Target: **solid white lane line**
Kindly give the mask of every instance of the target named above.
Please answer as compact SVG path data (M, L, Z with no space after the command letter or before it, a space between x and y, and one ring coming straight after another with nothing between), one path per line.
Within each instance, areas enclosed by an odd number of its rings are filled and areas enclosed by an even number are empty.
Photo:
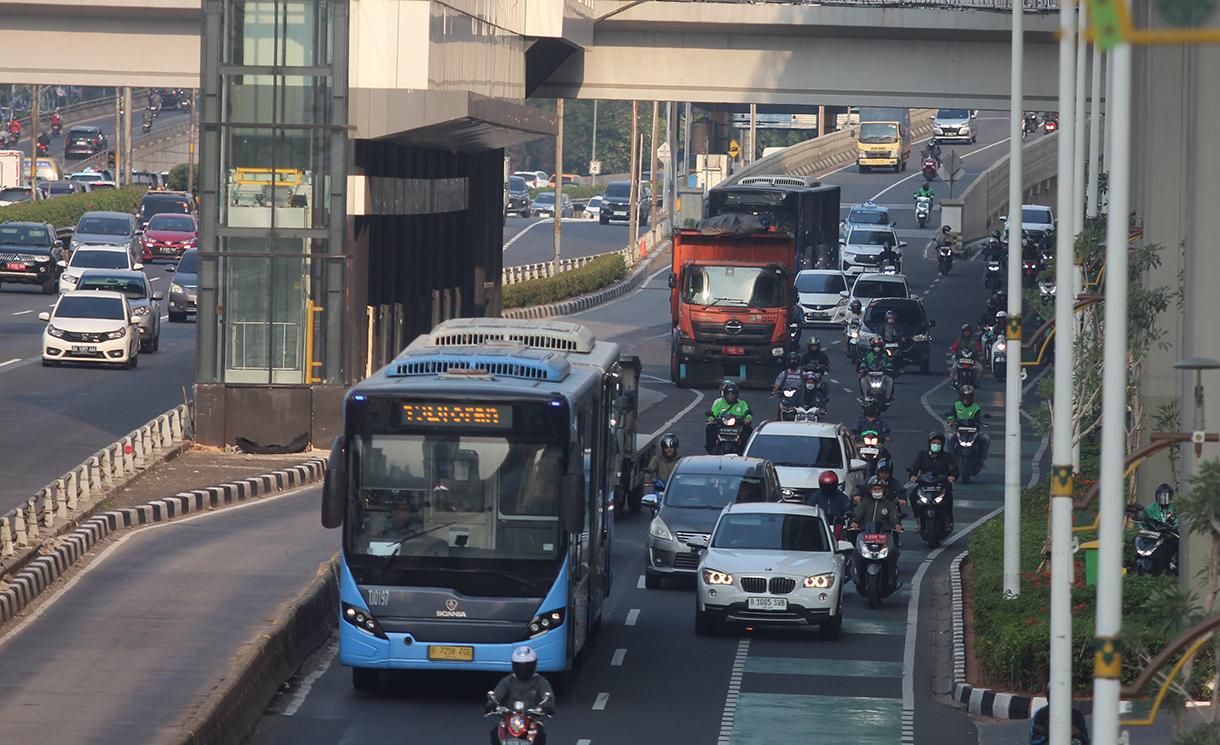
M35 312L32 310L23 310L25 311L15 312L11 315L18 316L29 314Z
M338 651L338 645L337 640L332 640L327 646L321 657L319 667L303 679L300 686L289 704L283 712L283 716L293 716L304 702L311 690L313 685L329 668Z
M22 358L13 358L0 364L0 367L3 367L14 364L18 362L22 361Z
M592 707L593 710L604 710L608 702L610 694L609 692L599 692Z
M625 625L630 626L635 626L637 622L640 613L640 609L631 609L627 615Z
M695 389L695 397L693 401L659 428L648 435L644 442L646 443L658 436L667 430L676 422L690 411L702 401L704 397L704 392Z
M726 700L722 715L721 725L717 745L729 745L731 741L744 670L745 662L750 644L750 638L741 638L734 658Z
M539 218L537 221L528 225L507 242L503 246L503 251L507 251L509 247L529 231L533 228L543 224L548 224L553 226L554 222L553 218ZM572 218L561 218L561 222L583 222Z
M645 578L642 574L638 579L637 584L637 589L646 589Z
M622 665L627 649L621 648L615 651L611 661L611 666L620 666Z
M162 277L153 277L149 279L150 282L154 282L159 281L164 278Z

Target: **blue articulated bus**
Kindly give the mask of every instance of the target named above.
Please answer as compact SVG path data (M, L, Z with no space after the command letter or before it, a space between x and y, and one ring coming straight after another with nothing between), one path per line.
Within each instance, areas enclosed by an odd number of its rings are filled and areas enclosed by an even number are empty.
M500 319L454 319L415 340L389 365L350 389L344 403L344 432L332 449L323 495L322 522L327 528L342 528L340 661L351 668L356 689L376 687L381 669L510 671L510 651L526 642L538 652L540 672L567 673L599 624L610 586L613 502L622 489L623 451L634 444L635 399L634 384L624 386L624 369L638 371L638 358L620 358L619 345L597 340L589 329L576 323Z

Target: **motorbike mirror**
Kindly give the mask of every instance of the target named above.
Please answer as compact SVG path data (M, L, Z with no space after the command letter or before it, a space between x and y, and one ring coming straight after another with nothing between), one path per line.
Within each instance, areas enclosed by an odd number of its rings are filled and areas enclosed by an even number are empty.
M853 553L854 547L852 543L844 540L837 541L837 552L843 554Z
M1005 223L1007 222L1007 217L1005 216L1000 216L998 219L1000 222Z
M863 471L866 469L867 465L865 461L861 459L853 458L850 462L850 466L849 470L854 471Z
M697 551L706 549L709 544L709 537L705 535L694 535L686 543L690 548Z
M646 494L641 497L641 506L652 510L659 509L659 500L656 494Z

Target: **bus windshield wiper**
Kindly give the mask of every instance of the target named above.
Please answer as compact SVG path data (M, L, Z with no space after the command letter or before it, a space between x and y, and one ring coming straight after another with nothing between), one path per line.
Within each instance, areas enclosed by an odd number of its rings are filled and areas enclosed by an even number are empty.
M383 577L385 572L389 569L392 564L394 559L398 557L400 551L404 543L408 541L448 527L457 523L453 523L443 524L427 530L409 533L396 541L394 549L387 557L386 561L378 572L378 578Z

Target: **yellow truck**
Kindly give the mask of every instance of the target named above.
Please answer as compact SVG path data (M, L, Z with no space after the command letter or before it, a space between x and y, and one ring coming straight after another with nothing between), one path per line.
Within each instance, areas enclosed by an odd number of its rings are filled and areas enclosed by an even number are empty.
M894 172L905 171L911 151L910 109L902 108L861 108L859 127L857 131L857 164L860 173L866 173L875 167L893 168Z

